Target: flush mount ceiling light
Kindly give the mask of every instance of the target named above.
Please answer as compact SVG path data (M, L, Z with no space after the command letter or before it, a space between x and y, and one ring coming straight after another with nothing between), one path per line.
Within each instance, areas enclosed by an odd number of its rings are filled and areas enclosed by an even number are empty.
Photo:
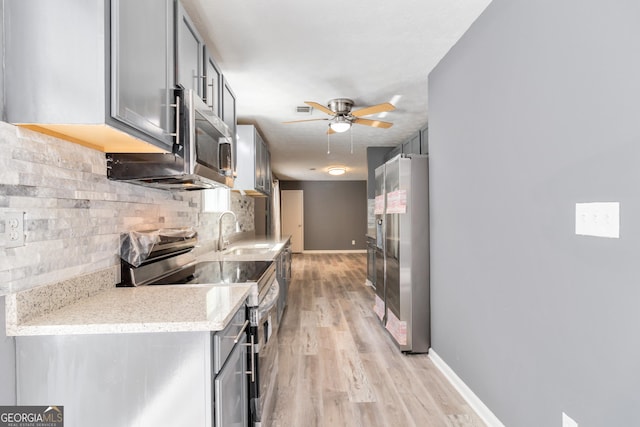
M346 168L344 167L331 167L328 169L328 173L335 176L342 175L346 173Z
M330 127L334 132L339 133L345 132L351 128L351 123L346 117L342 116L338 116L330 123Z

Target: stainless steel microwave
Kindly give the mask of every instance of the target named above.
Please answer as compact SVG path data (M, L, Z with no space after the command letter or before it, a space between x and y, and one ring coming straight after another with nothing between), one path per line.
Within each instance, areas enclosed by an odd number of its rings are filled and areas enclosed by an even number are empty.
M182 190L196 190L210 188L233 186L233 139L229 127L191 90L176 90L176 103L177 109L175 142L171 153L107 153L107 175L109 179L128 182L156 188Z

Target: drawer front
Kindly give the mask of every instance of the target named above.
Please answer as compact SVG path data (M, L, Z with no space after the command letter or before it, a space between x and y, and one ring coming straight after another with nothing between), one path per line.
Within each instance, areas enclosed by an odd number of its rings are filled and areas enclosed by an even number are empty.
M246 333L248 325L246 322L246 309L244 305L242 308L238 310L225 329L217 332L213 336L213 364L214 374L217 374L222 368L227 358L233 349L237 339L239 343Z

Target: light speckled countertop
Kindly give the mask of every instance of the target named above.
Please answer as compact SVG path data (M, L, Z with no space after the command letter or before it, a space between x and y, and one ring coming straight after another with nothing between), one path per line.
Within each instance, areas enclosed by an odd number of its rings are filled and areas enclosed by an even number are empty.
M77 278L8 295L6 307L6 331L9 336L30 335L53 335L149 332L208 331L222 330L240 306L244 303L252 288L252 284L208 285L145 286L133 288L115 288L114 268L110 268ZM197 257L198 261L230 260L241 261L253 260L272 261L277 257L290 237L286 236L278 239L266 238L251 238L238 240L231 244L227 251L217 252L202 248L202 252ZM251 248L243 253L233 253L237 248Z
M7 335L54 335L153 332L212 331L222 330L245 301L250 289L250 285L177 285L175 286L149 286L133 288L111 288L92 296L22 323L7 325Z

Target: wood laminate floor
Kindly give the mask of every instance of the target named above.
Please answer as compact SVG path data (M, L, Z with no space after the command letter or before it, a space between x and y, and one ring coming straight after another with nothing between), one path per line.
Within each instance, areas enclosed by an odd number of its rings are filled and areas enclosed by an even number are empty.
M272 422L273 426L313 427L318 426L381 426L453 427L484 426L480 419L453 388L426 355L404 355L396 347L373 313L374 292L366 284L366 254L295 254L292 263L292 280L290 285L287 308L281 322L279 334L279 359L278 388Z

